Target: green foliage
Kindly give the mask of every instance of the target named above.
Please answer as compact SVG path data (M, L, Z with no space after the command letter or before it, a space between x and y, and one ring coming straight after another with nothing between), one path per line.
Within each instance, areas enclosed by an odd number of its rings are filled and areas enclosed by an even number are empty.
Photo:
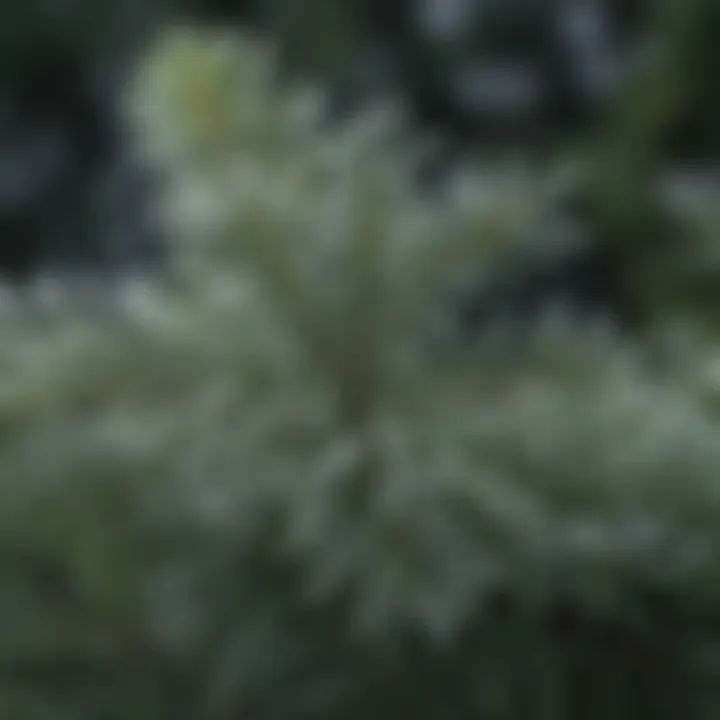
M142 142L170 178L165 214L177 240L176 288L135 287L102 313L11 307L2 322L0 369L0 709L11 718L361 719L366 717L475 718L712 717L718 712L718 534L720 446L707 390L681 380L650 380L632 356L601 342L584 346L540 345L532 362L491 368L470 357L439 357L427 351L424 319L455 277L538 211L514 183L504 203L471 178L457 183L445 198L431 201L414 191L412 166L392 112L371 115L329 134L320 130L315 95L281 92L275 84L271 53L245 39L176 32L163 43L138 80L135 97Z

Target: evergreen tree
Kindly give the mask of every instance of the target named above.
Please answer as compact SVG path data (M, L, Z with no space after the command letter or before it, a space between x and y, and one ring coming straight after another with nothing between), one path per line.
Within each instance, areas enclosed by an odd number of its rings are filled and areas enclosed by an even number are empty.
M711 380L648 377L630 351L597 338L569 344L552 335L518 363L493 363L484 349L437 351L426 323L446 290L519 222L534 223L533 192L501 188L490 200L483 185L466 176L435 201L417 193L411 157L391 111L369 115L329 133L320 129L322 97L279 88L270 52L246 39L178 30L151 57L135 88L139 140L170 179L164 215L177 243L172 287L139 286L90 312L51 302L6 306L0 361L0 711L12 718L280 719L431 718L707 718L718 713L718 533L720 449Z

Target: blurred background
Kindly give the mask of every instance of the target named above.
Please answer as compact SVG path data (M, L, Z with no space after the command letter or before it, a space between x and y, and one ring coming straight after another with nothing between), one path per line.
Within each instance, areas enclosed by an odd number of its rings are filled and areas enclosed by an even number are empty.
M720 712L720 535L720 448L717 364L720 299L720 2L713 0L26 0L0 7L0 277L0 709L10 720L164 718L429 718L715 718ZM372 113L384 109L393 117L388 137L373 129Z

